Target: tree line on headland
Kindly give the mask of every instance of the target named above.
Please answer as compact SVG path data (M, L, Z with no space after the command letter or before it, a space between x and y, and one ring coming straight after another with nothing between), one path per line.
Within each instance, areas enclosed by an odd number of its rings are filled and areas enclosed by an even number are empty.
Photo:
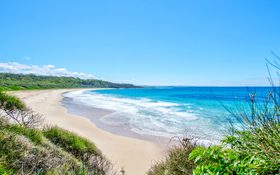
M1 73L0 74L0 90L22 90L43 89L47 89L70 88L139 88L139 86L135 86L131 84L127 84L115 83L110 82L96 79L84 79L69 77L46 76L40 76L32 74L26 74L28 75L23 74Z

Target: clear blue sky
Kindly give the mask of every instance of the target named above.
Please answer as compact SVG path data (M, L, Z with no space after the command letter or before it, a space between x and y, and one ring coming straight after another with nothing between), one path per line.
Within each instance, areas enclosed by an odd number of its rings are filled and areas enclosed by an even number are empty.
M31 65L52 65L72 71L87 73L106 80L139 84L157 85L267 85L267 74L264 58L276 59L271 55L271 50L280 54L280 1L276 0L216 0L184 0L180 1L148 0L131 1L115 0L64 1L60 0L34 1L28 0L24 1L2 0L0 4L0 63L13 62Z

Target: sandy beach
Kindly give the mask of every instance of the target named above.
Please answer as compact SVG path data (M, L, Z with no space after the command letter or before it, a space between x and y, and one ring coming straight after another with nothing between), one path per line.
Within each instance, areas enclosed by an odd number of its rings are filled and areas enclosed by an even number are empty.
M164 154L164 148L161 146L149 141L113 134L99 128L88 119L80 116L68 113L66 108L63 107L61 103L63 93L70 91L74 91L79 89L64 89L60 90L47 90L25 91L19 91L12 93L22 99L27 105L27 106L44 115L46 124L56 125L63 128L77 133L82 136L87 138L95 143L96 145L111 162L116 165L117 168L124 168L127 175L143 175L155 161L160 160Z

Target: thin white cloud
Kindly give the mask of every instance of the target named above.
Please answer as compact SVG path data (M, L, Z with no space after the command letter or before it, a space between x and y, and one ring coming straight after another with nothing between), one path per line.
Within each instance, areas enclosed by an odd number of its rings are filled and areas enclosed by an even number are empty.
M22 59L27 60L31 60L31 58L29 57L22 57Z
M29 74L42 75L51 76L68 77L72 77L84 79L89 79L96 78L91 74L84 74L86 73L68 71L66 68L57 68L53 65L42 65L44 66L30 65L22 64L15 62L8 62L6 63L0 63L0 72L10 73L23 74Z

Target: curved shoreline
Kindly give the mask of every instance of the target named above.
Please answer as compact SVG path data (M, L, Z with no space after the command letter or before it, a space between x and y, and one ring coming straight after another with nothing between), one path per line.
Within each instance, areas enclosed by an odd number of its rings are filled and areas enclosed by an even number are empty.
M101 121L103 117L105 117L108 115L114 114L116 111L88 106L82 103L75 102L75 100L71 97L65 97L64 95L61 101L62 105L66 108L68 113L84 117L88 119L92 122L99 128L106 131L110 132L110 133L122 136L139 139L149 141L161 146L166 149L170 144L170 139L166 137L154 136L153 135L141 134L134 132L133 132L129 126L123 125L122 126L118 125L116 126L107 124Z
M85 89L62 89L58 90L46 90L24 91L17 91L12 93L22 99L27 105L27 106L44 115L46 124L56 125L63 128L77 133L82 136L87 138L95 143L97 147L101 150L106 157L119 168L124 168L127 174L140 175L145 174L153 163L163 158L165 150L163 147L150 141L113 134L99 128L92 122L88 119L79 115L71 114L67 110L62 104L63 93L78 90L87 90Z

